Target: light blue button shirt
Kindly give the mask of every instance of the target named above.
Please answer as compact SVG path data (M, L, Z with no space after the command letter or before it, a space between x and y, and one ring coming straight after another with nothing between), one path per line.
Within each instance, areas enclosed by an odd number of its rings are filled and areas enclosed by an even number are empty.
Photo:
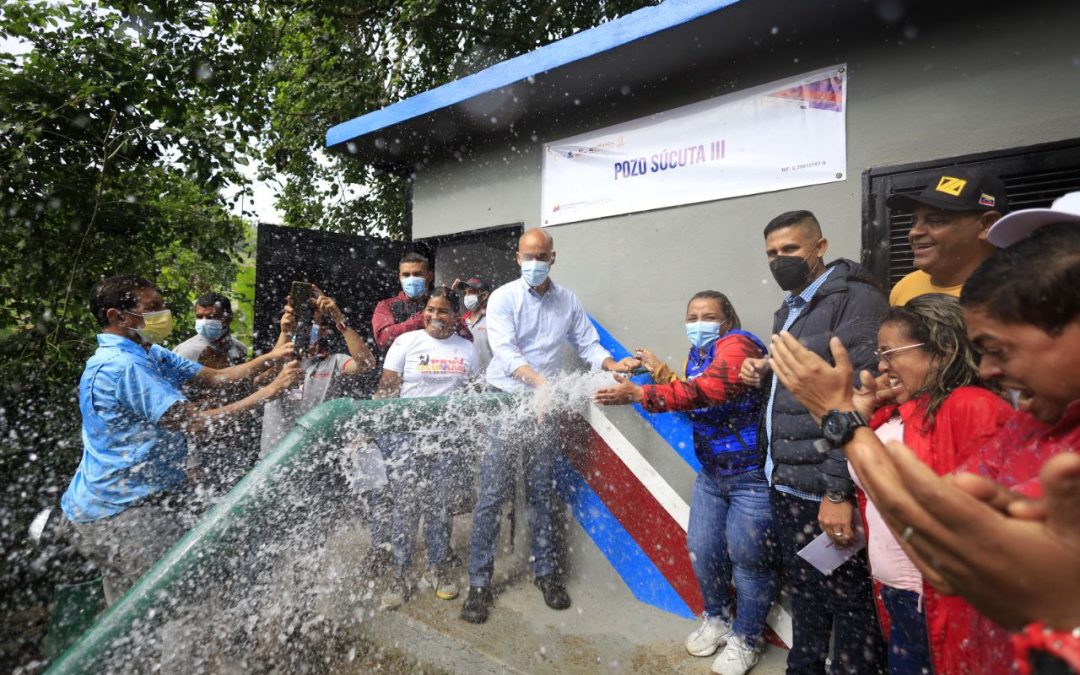
M525 390L528 386L513 376L513 371L527 364L546 378L553 378L563 370L560 351L566 342L593 370L599 370L610 353L600 345L598 333L590 321L579 299L571 291L552 282L542 295L520 278L495 290L489 298L487 309L487 325L489 342L493 357L486 372L486 379L491 386L509 392Z
M819 277L796 296L789 294L785 297L784 301L789 307L788 315L780 331L788 331L799 316L828 277L833 268L830 267ZM772 377L771 386L766 408L766 429L768 441L768 451L766 455L764 471L771 486L774 463L772 456L772 433L773 429L772 418L774 402L778 386L778 380L774 373ZM776 490L801 498L820 502L821 496L808 493L783 485L775 485Z
M186 441L184 435L159 427L158 421L175 403L186 400L179 388L200 371L202 366L155 344L148 351L128 338L110 334L101 334L97 336L98 349L87 362L80 381L79 394L84 452L75 474L61 501L62 510L72 522L86 523L117 514L139 500L157 492L181 487L185 480Z

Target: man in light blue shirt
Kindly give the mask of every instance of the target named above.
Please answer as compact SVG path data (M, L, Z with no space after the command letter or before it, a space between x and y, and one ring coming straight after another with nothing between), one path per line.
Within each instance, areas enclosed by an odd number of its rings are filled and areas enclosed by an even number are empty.
M201 410L187 401L180 387L191 381L204 388L224 387L253 377L275 360L291 359L291 346L268 353L245 364L219 370L201 366L158 345L172 331L172 319L153 283L135 276L117 276L97 282L91 292L91 308L103 329L97 337L98 349L88 361L80 381L79 395L84 452L79 466L61 501L62 511L73 526L76 546L102 573L107 600L110 604L141 576L184 532L180 499L186 480L187 434L205 433L214 423L245 413L285 391L297 377L298 366L289 363L272 383L244 399L212 410Z
M627 372L640 364L631 358L616 362L599 343L599 337L578 299L571 291L554 283L547 275L556 258L551 235L536 227L525 232L520 239L516 257L523 277L494 290L487 304L488 336L493 355L485 375L490 386L501 391L517 392L541 388L561 373L560 351L567 342L592 369ZM476 624L485 622L493 599L489 589L494 567L501 504L513 492L515 456L523 454L526 498L529 508L535 582L549 607L562 610L570 606L570 599L555 573L556 562L552 532L552 504L555 497L552 482L552 470L560 436L558 416L548 415L531 429L511 432L492 428L487 435L491 443L482 460L479 494L474 511L469 570L470 589L462 610L462 619Z

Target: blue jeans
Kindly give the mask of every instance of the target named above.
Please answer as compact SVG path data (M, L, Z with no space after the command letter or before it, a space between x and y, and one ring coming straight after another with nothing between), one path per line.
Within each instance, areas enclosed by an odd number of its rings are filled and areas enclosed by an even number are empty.
M772 565L773 553L772 511L769 486L760 468L727 477L704 468L696 480L692 496L687 539L693 568L702 592L706 615L730 618L734 615L733 631L753 642L762 635L768 613L776 591L776 576ZM734 603L729 588L733 580L736 592Z
M919 595L915 592L882 585L881 594L884 606L889 615L890 621L888 652L888 667L890 675L932 675L933 671L925 615L919 608Z
M452 524L449 483L445 478L453 461L461 461L460 456L435 436L405 433L390 435L382 446L387 464L388 486L393 498L391 525L391 542L393 546L396 571L400 573L411 568L416 535L421 515L424 520L424 535L428 567L444 568L449 558Z
M555 571L556 561L553 538L552 514L555 495L552 469L559 442L558 421L550 418L528 429L505 429L495 422L484 432L486 447L483 454L477 500L473 513L469 578L471 587L488 587L491 582L500 527L500 507L506 499L512 498L515 481L516 457L523 454L525 490L528 520L531 532L531 552L535 577L545 576Z

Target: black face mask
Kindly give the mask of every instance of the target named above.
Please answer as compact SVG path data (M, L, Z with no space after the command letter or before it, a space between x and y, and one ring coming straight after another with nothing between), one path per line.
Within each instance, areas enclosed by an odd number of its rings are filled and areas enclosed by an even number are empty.
M769 263L770 269L776 281L782 290L788 291L805 285L810 275L810 267L806 259L796 256L777 256Z

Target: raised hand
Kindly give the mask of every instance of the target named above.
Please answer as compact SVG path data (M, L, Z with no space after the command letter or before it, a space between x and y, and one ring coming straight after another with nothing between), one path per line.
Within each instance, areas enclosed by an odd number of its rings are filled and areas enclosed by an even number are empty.
M769 362L773 370L788 391L819 421L830 410L850 411L856 409L853 399L853 370L847 352L838 337L831 338L830 347L836 366L831 366L818 355L802 346L790 333L783 332L772 337Z
M601 389L594 393L593 400L600 405L624 405L632 403L640 403L643 399L642 388L623 376L615 374L614 378L618 384L612 387Z
M744 359L739 376L741 381L744 385L756 388L761 388L765 378L771 370L768 357L758 359L748 358Z

